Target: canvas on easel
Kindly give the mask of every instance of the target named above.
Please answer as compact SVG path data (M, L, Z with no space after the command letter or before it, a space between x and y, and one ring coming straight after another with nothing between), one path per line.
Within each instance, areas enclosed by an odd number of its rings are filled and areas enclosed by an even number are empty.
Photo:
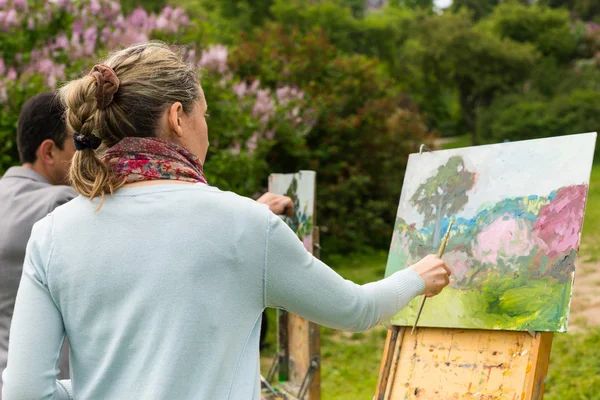
M452 270L450 285L439 295L427 300L414 337L403 328L414 324L422 297L417 298L390 321L396 327L389 331L377 395L383 398L457 399L466 396L499 399L537 399L542 393L553 332L566 332L575 267L575 259L579 246L596 138L596 132L552 138L422 153L410 155L389 254L386 276L412 264L427 254L435 254L450 220L455 220L443 259Z
M278 310L278 324L279 384L286 392L295 397L301 395L306 400L320 400L320 326L284 310ZM316 210L315 195L316 173L312 171L301 171L294 174L270 174L269 179L269 191L276 194L285 195L291 198L294 204L294 215L281 218L294 230L309 252L318 257L318 229L316 229Z

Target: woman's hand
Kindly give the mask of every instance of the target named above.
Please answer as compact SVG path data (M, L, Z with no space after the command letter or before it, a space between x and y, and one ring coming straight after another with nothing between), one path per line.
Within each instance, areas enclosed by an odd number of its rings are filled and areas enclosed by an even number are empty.
M294 205L292 199L286 196L274 194L274 193L267 192L258 199L256 201L259 203L266 204L273 213L277 215L286 215L292 218L294 211Z
M429 255L410 267L421 276L425 283L424 295L428 297L432 297L440 293L443 288L449 284L449 277L451 274L451 270L446 265L444 261L434 255Z

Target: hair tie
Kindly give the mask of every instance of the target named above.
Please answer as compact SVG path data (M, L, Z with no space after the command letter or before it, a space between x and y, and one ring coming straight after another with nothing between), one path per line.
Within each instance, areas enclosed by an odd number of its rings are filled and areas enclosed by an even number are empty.
M76 132L72 135L76 150L92 149L94 150L98 148L102 142L100 138L94 135L84 135Z
M93 67L89 75L93 76L96 81L96 92L97 108L102 109L108 107L113 100L114 95L120 87L120 81L115 72L111 67L104 64L98 64Z

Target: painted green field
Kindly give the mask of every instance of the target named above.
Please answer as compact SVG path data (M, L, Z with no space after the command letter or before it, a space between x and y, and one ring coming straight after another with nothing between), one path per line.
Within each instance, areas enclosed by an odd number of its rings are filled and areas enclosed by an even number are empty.
M570 298L570 284L555 286L549 291L548 286L544 281L538 281L528 282L527 285L503 290L503 284L513 283L509 281L495 287L486 287L483 294L476 290L469 291L446 287L442 293L428 301L427 313L423 313L420 320L423 325L434 326L443 321L447 324L443 327L471 327L481 329L485 327L495 327L499 329L508 325L515 326L523 330L527 329L527 324L535 322L545 330L551 330L563 309L568 306ZM403 310L402 314L391 320L394 325L411 325L414 321L421 303L421 298L416 298ZM454 318L449 325L448 310L453 310ZM566 323L567 317L560 319L561 324ZM540 321L546 321L546 326L541 326ZM484 311L494 309L495 313ZM478 310L473 313L467 310ZM495 304L490 300L495 298Z

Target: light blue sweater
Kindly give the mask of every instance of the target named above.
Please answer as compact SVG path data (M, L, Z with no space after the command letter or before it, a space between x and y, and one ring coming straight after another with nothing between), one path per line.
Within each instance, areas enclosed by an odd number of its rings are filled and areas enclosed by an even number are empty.
M323 325L338 329L357 331L368 329L393 315L424 290L424 282L418 274L408 268L378 282L360 286L346 280L308 253L292 231L266 207L246 198L208 186L163 184L121 189L96 212L98 202L79 197L60 207L35 225L28 246L11 329L8 365L4 373L3 400L62 399L178 399L259 399L259 334L264 307L281 307ZM66 333L70 341L71 381L56 381L58 355Z

